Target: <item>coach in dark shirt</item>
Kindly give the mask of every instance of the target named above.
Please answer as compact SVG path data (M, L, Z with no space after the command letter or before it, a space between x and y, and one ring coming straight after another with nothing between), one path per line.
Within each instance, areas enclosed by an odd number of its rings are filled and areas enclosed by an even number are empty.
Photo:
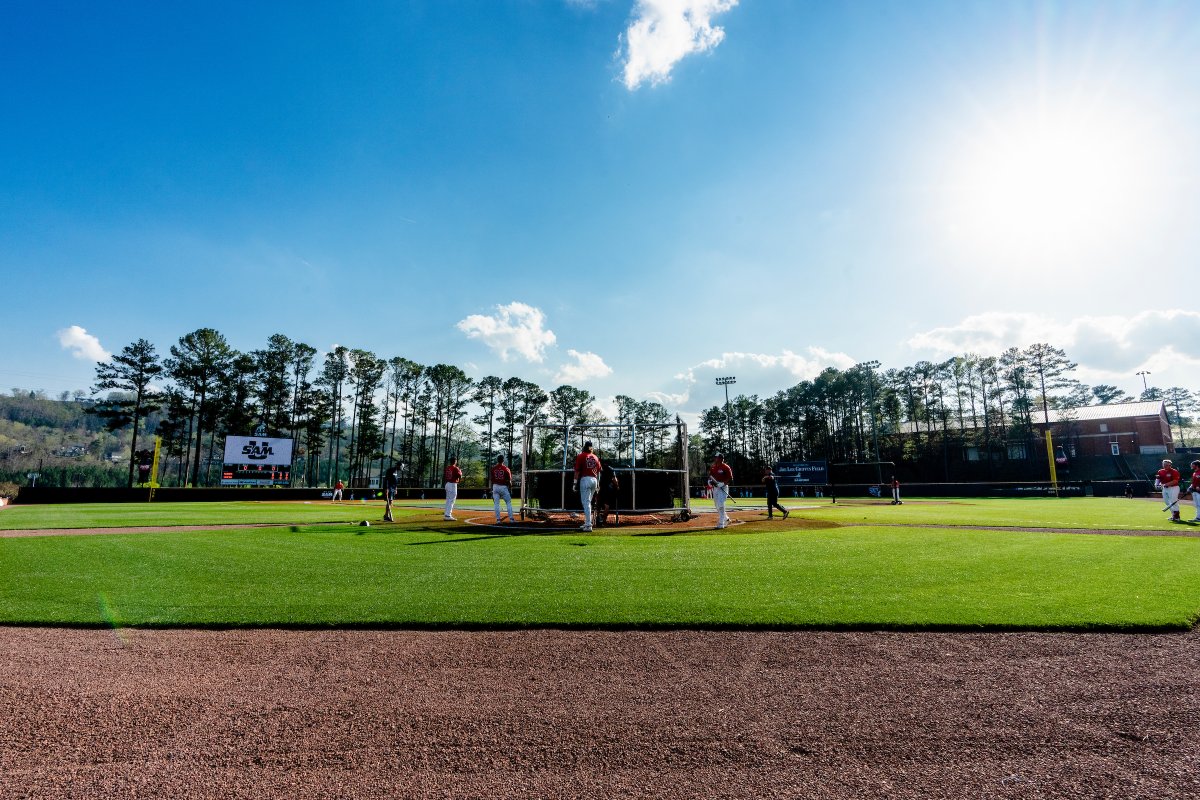
M767 468L763 476L763 483L767 501L768 519L773 518L773 509L777 508L782 513L784 520L789 516L789 512L778 503L780 491L779 485L776 477L771 469Z

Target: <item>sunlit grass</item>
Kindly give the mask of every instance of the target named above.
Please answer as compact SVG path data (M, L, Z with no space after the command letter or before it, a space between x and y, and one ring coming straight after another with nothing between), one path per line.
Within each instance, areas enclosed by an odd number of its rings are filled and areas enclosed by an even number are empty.
M642 535L519 535L436 520L429 511L410 510L400 523L362 528L349 524L153 534L0 538L0 623L144 626L462 626L938 628L1181 630L1195 623L1200 606L1200 541L1191 538L1110 536L889 527L797 528L789 521L738 526L732 534Z
M792 520L807 518L845 523L1030 527L1114 530L1183 530L1172 523L1155 500L1114 498L1040 498L1018 499L906 498L904 505L894 506L885 501L846 497L834 504L827 498L784 498L782 503L793 510ZM16 505L0 511L0 530L244 524L312 524L382 518L382 500L333 502L282 502L101 503L54 505ZM442 508L440 500L404 500L395 505L404 516L426 517ZM475 496L461 497L456 507L466 514L481 514L493 507L491 501ZM735 511L764 509L762 498L740 498L728 507ZM712 501L692 500L692 507L699 511L712 511ZM1185 517L1191 517L1191 507L1183 509ZM471 495L482 495L482 490L472 490Z

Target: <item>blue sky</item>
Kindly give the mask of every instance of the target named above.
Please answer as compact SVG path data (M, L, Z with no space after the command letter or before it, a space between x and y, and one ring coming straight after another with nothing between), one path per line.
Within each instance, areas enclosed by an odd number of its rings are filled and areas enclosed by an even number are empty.
M736 393L768 395L831 367L877 358L885 368L1046 340L1067 349L1084 381L1140 390L1142 369L1156 385L1200 389L1200 315L1194 298L1200 230L1200 5L1193 2L786 2L782 0L506 0L321 3L12 2L0 5L0 153L0 269L5 297L0 385L60 391L90 386L96 357L144 336L162 350L196 327L216 327L240 350L258 349L276 331L325 351L337 343L427 363L456 363L473 375L518 375L550 388L567 381L606 399L618 394L655 398L687 416L724 400L715 376L737 375Z

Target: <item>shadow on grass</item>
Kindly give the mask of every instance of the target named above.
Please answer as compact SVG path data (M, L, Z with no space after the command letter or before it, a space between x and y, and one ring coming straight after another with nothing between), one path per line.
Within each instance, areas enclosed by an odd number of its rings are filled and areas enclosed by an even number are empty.
M584 534L574 529L552 529L508 528L500 526L472 526L476 529L466 528L460 525L452 527L433 525L424 525L418 526L407 524L403 529L393 532L400 533L409 533L442 534L445 538L422 541L410 542L407 546L414 546L444 544L466 544L483 541L524 537L548 537Z

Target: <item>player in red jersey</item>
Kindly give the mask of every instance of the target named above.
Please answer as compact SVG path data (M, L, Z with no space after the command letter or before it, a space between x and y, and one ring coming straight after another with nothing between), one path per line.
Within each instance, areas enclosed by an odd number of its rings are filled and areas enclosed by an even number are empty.
M502 518L500 507L501 498L505 501L509 522L516 522L513 514L511 494L512 474L510 470L504 463L504 455L499 455L495 464L491 469L489 475L493 497L496 522L501 524Z
M462 478L463 474L461 470L457 465L458 457L452 457L444 471L446 500L443 520L454 521L453 511L457 496L458 485Z
M1192 461L1190 465L1192 471L1188 490L1191 496L1195 510L1195 516L1192 522L1200 522L1200 460Z
M890 485L892 493L892 504L897 505L902 504L900 497L900 483L897 478L893 475L891 479Z
M1164 510L1171 510L1171 521L1180 521L1179 502L1179 493L1180 473L1173 466L1171 460L1165 458L1162 462L1162 468L1156 474L1157 483L1161 486L1164 505Z
M580 492L584 515L584 523L579 530L587 532L592 531L592 501L598 487L598 480L602 469L602 465L600 460L593 450L593 443L587 440L583 446L583 450L576 458L574 464L574 481L573 490Z
M723 454L717 453L714 457L714 463L710 466L708 484L712 489L713 498L718 514L718 529L724 529L728 524L728 518L725 507L725 503L728 497L733 478L732 469L724 462Z

